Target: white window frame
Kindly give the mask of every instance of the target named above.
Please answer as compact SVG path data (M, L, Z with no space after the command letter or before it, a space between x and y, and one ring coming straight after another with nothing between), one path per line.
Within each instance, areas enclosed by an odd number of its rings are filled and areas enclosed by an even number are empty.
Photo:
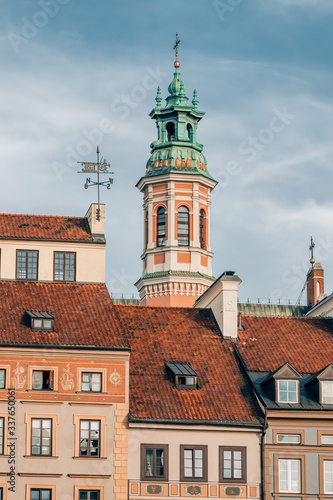
M326 458L323 462L323 476L324 490L324 494L333 494L333 460L326 460ZM326 465L328 464L330 468L329 474L330 472L331 477L330 484L329 492L327 489L327 481L326 479L328 471L326 469Z
M302 480L301 476L302 472L301 459L293 459L279 458L278 463L278 470L279 492L282 493L290 493L292 494L297 493L301 493L302 487ZM297 490L293 489L292 482L292 476L291 478L292 470L292 464L298 463L298 486ZM286 466L287 480L287 488L281 487L281 468L282 462L286 463L287 467Z
M278 391L278 402L281 403L289 403L294 404L299 402L299 381L294 379L279 379L278 381L277 379ZM280 383L282 382L287 383L287 401L281 400L281 397L280 392L281 394ZM290 400L289 398L289 394L290 392L294 393L295 391L290 391L288 386L291 382L296 384L296 396L296 400Z
M333 404L333 380L324 380L320 382L321 384L321 403L324 404ZM324 388L326 385L326 389L329 389L329 401L325 401L324 398L325 398L324 393Z
M277 444L292 444L297 445L301 444L301 434L297 433L293 434L280 432L281 433L277 433ZM299 437L297 442L289 439L292 437L296 437L295 436ZM284 440L279 441L279 436L283 436L284 438Z

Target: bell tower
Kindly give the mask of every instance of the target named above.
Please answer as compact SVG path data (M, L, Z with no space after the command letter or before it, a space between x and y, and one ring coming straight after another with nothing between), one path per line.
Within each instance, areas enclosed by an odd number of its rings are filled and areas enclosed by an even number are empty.
M198 110L197 92L194 90L192 103L190 105L185 94L185 86L180 77L178 55L179 38L177 33L175 49L176 55L174 78L169 87L165 107L161 106L162 100L160 87L157 91L156 105L149 115L156 121L158 137L151 145L151 155L147 163L145 175L138 181L137 186L144 196L144 249L141 257L143 262L143 274L136 284L142 305L190 307L196 300L213 282L211 262L213 256L210 246L210 193L217 183L208 173L206 160L202 152L204 146L197 142L197 125L205 113Z

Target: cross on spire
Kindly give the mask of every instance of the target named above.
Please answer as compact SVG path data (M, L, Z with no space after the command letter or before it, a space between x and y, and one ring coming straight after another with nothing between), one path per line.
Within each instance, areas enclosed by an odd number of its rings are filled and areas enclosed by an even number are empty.
M313 240L313 238L311 235L311 239L309 249L311 253L310 263L311 263L313 269L315 261L314 256L313 249L314 251L315 244Z

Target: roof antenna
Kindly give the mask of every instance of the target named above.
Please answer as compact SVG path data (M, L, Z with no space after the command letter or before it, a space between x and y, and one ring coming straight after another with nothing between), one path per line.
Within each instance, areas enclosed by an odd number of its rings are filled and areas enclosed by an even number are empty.
M114 172L109 171L108 168L110 168L110 163L107 163L106 159L101 158L99 157L100 153L99 147L97 144L97 151L96 149L97 158L97 162L76 162L82 164L82 169L77 173L97 173L97 182L91 180L90 177L86 179L84 186L85 190L89 187L97 185L98 191L98 208L96 212L96 220L99 221L100 219L100 186L105 186L108 190L113 183L113 178L109 177L108 181L100 181L100 174L114 174Z

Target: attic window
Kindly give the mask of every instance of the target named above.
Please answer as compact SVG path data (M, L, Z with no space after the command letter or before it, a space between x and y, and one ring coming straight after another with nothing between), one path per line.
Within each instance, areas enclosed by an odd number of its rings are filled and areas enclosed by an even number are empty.
M182 389L197 389L197 374L188 363L184 362L165 362L166 369L168 374L175 384L176 387Z
M47 312L31 311L25 311L28 318L29 325L32 331L53 331L54 327L54 317Z

